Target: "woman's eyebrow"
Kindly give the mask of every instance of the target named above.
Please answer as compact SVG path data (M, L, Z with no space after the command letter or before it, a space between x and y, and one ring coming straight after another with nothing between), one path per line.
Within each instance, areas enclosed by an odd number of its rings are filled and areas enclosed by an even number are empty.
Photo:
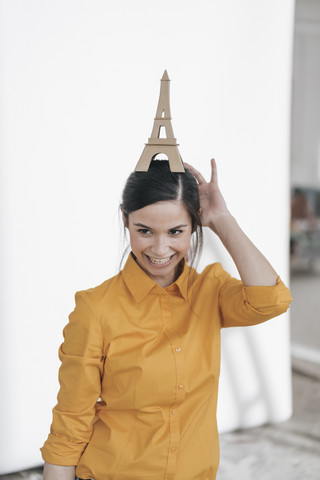
M170 230L175 230L183 227L187 227L188 225L187 225L182 224L178 225L169 229Z
M145 225L139 223L135 223L132 225L140 227L147 229L151 229L152 228Z
M135 223L132 225L139 227L147 229L152 230L152 227L150 227L140 223ZM167 229L170 230L175 230L183 227L187 227L189 225L181 224L179 225L178 225L174 227Z

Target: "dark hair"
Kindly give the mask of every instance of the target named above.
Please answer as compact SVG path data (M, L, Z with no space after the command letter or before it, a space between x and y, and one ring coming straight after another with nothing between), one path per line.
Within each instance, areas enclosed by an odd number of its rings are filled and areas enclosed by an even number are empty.
M134 211L156 202L172 200L181 200L189 214L191 219L192 228L191 253L190 265L193 266L196 259L199 260L202 251L203 243L203 234L200 216L200 201L197 181L189 170L185 168L185 173L171 172L168 160L152 160L148 172L135 172L131 173L124 187L121 206L126 220L128 223L129 214Z

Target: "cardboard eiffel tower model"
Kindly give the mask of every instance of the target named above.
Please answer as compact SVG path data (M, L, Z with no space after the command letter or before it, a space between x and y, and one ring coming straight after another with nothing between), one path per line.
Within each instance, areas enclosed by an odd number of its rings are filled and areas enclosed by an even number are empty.
M171 121L171 117L169 95L170 80L166 69L161 80L160 95L152 132L147 144L146 144L135 169L135 171L148 171L150 163L155 156L162 153L166 155L168 159L171 172L185 172L182 160L178 149L178 145L174 136ZM165 134L165 138L160 138L160 133L162 128L164 128Z

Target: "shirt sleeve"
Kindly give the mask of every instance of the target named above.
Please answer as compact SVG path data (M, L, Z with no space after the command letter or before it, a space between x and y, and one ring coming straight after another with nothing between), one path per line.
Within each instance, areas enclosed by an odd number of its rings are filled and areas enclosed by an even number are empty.
M221 317L221 327L248 326L258 324L277 316L287 311L292 299L289 290L278 276L276 286L245 286L242 281L232 277L222 269L221 265L215 270L215 277L220 281L219 301L219 305Z
M101 380L104 362L103 347L103 337L99 319L90 304L88 295L85 291L76 293L76 307L69 317L69 322L63 331L64 341L59 350L59 357L62 363L59 372L60 389L58 395L58 402L53 411L53 420L48 438L41 450L42 456L46 462L58 465L77 465L84 450L92 435L93 425L95 414L95 405L100 395L101 389Z

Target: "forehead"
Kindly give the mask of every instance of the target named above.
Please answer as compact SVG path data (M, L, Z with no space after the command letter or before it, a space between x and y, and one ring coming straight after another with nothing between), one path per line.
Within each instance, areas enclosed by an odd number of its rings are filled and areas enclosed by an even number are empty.
M180 224L190 225L191 221L190 216L183 202L176 200L172 201L165 201L154 203L143 208L130 213L129 218L130 223L142 223L147 226L156 228L158 226L166 228L171 228Z

